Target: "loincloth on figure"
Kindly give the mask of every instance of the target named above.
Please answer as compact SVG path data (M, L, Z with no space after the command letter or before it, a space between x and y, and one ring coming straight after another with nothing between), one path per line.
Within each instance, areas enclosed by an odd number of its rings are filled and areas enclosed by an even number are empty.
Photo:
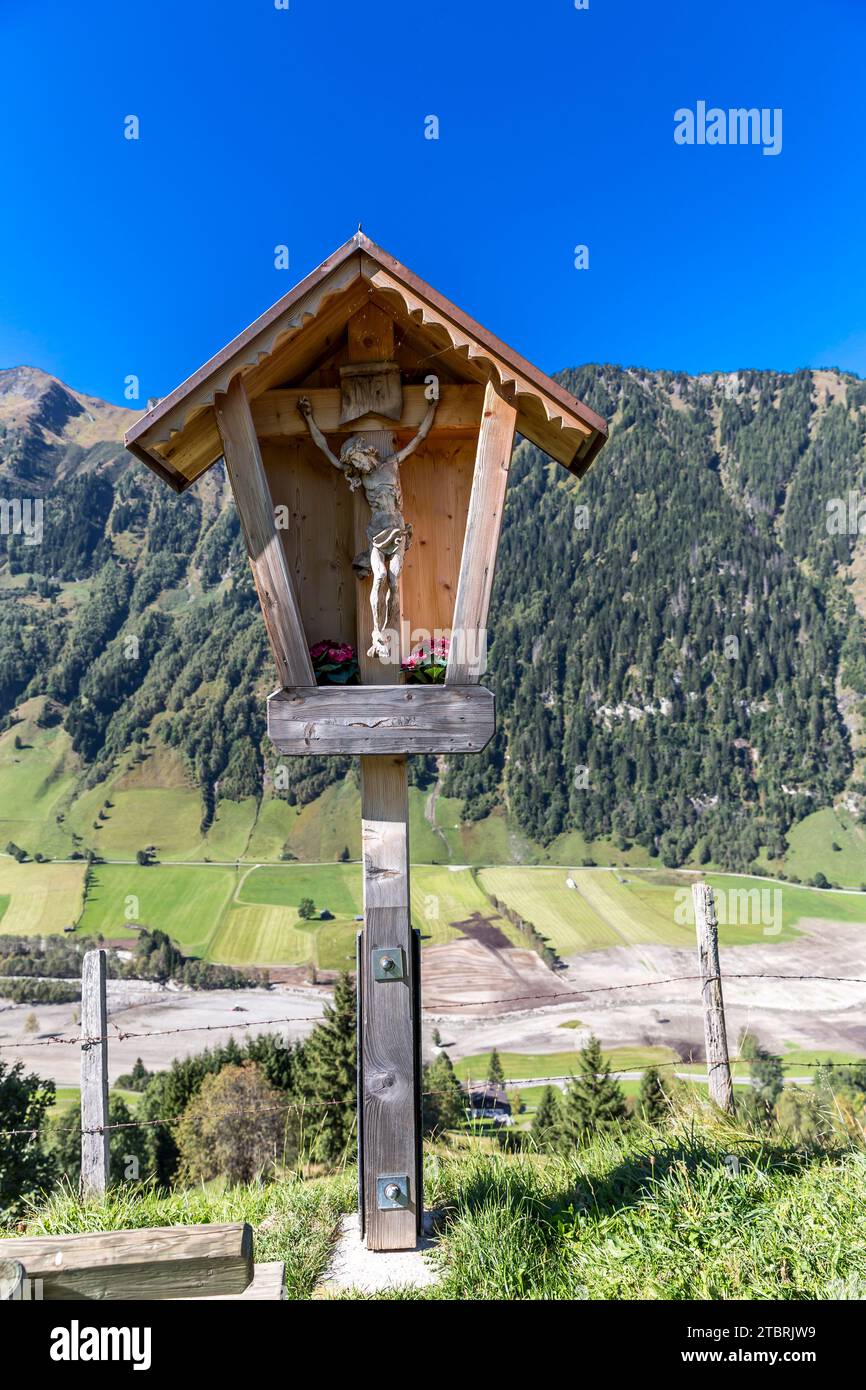
M381 513L374 515L366 530L370 550L375 548L387 562L397 555L403 555L411 546L413 531L412 525L403 521L401 516L384 517ZM353 569L358 578L368 578L373 574L369 550L360 553L353 559Z

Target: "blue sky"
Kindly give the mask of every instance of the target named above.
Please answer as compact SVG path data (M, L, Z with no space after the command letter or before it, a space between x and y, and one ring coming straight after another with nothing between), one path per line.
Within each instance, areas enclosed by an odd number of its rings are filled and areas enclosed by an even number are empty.
M37 364L84 391L121 403L125 376L139 376L142 396L162 396L354 232L360 219L369 235L547 371L596 360L690 371L836 364L866 376L864 111L866 10L861 0L732 0L722 3L591 0L583 11L570 0L290 0L286 11L269 0L153 0L143 3L1 0L2 215L0 221L0 365ZM710 106L782 109L783 144L775 158L755 146L681 146L674 142L674 112L703 100ZM290 270L274 268L274 246L289 246ZM424 139L425 116L439 116L439 140ZM589 270L573 268L577 244L589 247ZM124 117L140 120L139 140L124 139Z

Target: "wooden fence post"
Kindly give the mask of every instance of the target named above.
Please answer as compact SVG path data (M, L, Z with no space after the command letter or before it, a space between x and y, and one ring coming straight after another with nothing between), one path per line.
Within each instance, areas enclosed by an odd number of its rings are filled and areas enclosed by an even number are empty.
M103 949L86 952L82 964L81 1024L81 1191L83 1196L99 1196L105 1193L108 1184L109 1166L108 1100L107 1010L106 997L107 952Z
M710 1097L724 1112L733 1113L733 1098L718 950L717 918L712 887L705 883L694 883L692 889L695 915L704 1017L705 1038Z

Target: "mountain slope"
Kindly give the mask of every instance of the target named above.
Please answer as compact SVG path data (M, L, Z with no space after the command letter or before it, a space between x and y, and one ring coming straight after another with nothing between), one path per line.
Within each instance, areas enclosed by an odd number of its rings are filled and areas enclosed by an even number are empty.
M489 680L499 697L500 732L484 755L452 760L442 788L477 823L506 802L512 830L542 845L570 832L635 845L673 865L691 859L744 868L761 853L778 859L791 826L843 797L856 816L863 790L860 750L866 671L863 617L866 565L860 536L827 531L827 503L863 488L866 384L840 372L761 373L701 377L587 366L563 376L564 383L611 421L611 441L581 485L524 442L515 453L493 603ZM125 453L118 439L131 414L81 395L33 368L0 372L0 489L7 497L45 496L44 538L4 535L0 561L0 714L8 731L0 740L0 791L22 804L0 811L28 851L94 848L115 787L141 795L165 785L195 797L205 837L221 800L271 804L276 756L264 737L264 696L275 682L235 515L221 467L178 499ZM280 803L266 816L274 851L287 840L296 811L350 771L351 760L291 759ZM50 741L43 772L23 782L27 751ZM432 760L415 759L413 777L422 785L438 775ZM29 798L50 809L27 829Z

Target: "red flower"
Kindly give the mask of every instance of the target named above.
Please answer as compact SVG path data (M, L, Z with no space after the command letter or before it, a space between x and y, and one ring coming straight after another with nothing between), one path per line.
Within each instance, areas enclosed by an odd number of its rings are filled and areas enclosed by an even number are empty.
M337 644L333 639L325 639L315 644L309 649L311 658L314 664L326 660L335 663L346 663L354 660L355 654L354 648L348 643Z

